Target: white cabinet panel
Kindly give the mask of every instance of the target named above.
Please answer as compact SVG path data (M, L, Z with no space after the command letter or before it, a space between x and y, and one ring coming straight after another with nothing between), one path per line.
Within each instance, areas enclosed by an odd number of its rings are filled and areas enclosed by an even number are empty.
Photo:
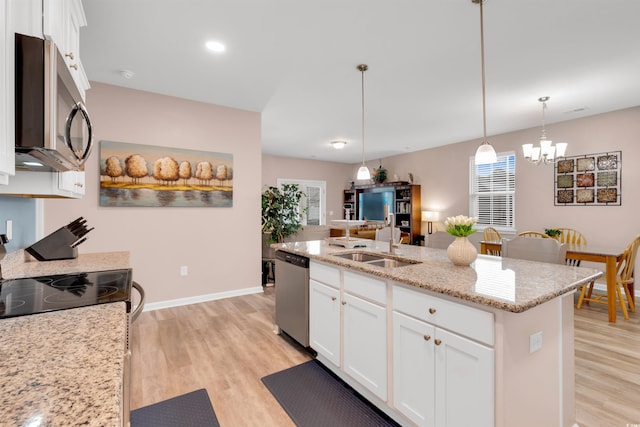
M435 345L436 351L436 380L435 387L436 405L435 409L436 419L435 424L440 427L456 427L460 426L489 427L494 427L494 357L493 350L475 342L443 330L437 328Z
M345 293L344 300L344 370L383 401L387 401L387 357L386 308Z
M311 279L309 284L310 288L309 299L309 317L310 347L325 357L336 366L340 366L340 307L339 290L329 287Z
M435 351L433 342L435 338L435 327L397 312L393 312L393 404L395 408L420 427L435 427L434 407L435 403Z

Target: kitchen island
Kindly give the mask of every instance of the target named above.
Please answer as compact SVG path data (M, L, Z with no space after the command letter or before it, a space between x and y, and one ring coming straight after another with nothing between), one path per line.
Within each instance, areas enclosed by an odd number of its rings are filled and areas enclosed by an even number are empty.
M387 242L372 242L369 248L348 249L329 245L324 241L277 243L273 248L310 257L310 347L317 351L319 360L377 406L403 425L448 426L572 426L575 421L573 326L573 294L581 285L602 276L601 271L481 255L470 267L453 266L443 250L403 245L391 256ZM381 254L407 264L399 267L383 267L351 259L348 253Z

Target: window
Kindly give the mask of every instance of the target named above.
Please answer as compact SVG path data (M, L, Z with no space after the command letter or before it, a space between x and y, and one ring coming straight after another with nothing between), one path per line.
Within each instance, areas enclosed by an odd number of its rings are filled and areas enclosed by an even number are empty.
M293 179L278 179L277 181L278 188L284 184L297 184L305 195L301 201L301 213L306 207L306 215L303 215L302 221L303 225L325 225L326 221L326 181L299 180Z
M470 160L470 207L471 215L479 218L478 224L479 228L490 226L503 231L515 231L515 152L498 153L496 164L476 165L473 155Z

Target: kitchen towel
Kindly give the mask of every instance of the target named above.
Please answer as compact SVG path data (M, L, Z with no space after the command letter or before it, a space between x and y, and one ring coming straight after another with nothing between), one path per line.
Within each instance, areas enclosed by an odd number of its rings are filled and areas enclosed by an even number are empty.
M131 411L131 427L220 427L206 389L200 389L195 391L166 400Z
M262 381L298 427L380 426L397 426L399 425L375 408L350 387L315 360L311 360L288 369L263 377Z

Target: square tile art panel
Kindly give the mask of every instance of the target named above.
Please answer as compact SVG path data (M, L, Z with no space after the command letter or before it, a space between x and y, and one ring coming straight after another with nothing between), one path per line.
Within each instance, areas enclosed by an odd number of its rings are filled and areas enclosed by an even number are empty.
M571 157L567 157L557 162L555 166L554 197L554 205L562 205L575 206L580 205L585 206L612 205L617 206L621 205L621 151L616 151Z

